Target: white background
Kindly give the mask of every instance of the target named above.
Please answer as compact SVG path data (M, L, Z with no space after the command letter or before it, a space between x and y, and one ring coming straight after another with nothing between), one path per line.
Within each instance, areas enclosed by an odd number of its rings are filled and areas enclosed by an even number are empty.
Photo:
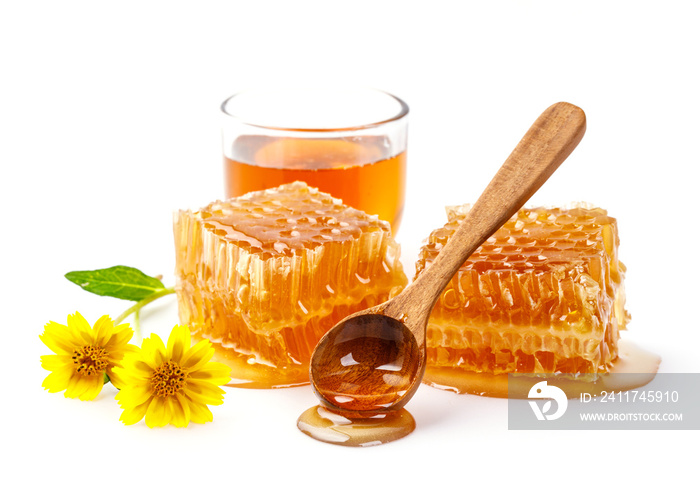
M374 448L351 449L314 442L295 429L297 414L316 402L309 388L262 391L229 389L212 423L181 429L121 425L113 388L108 384L95 402L81 402L43 391L39 356L49 351L37 338L48 320L63 322L77 309L92 323L102 314L118 315L128 303L87 294L62 277L68 271L126 264L173 283L172 212L179 208L198 207L223 196L218 104L237 90L273 81L340 81L381 88L402 97L410 106L408 203L399 237L409 272L421 239L444 222L443 205L472 202L536 117L550 104L563 100L579 105L588 113L588 131L578 149L534 198L534 203L553 205L584 200L606 208L620 221L621 256L627 267L628 308L634 318L625 337L663 356L663 372L698 372L698 282L697 171L700 97L698 8L694 2L499 1L489 2L405 1L93 2L2 2L0 9L0 194L3 209L1 279L3 341L0 362L4 457L0 463L9 485L90 486L258 486L303 481L305 486L397 486L408 479L432 486L543 486L552 483L658 486L696 472L698 431L508 431L506 401L451 394L423 386L409 405L419 427L405 440ZM144 314L144 333L167 331L178 319L171 296Z

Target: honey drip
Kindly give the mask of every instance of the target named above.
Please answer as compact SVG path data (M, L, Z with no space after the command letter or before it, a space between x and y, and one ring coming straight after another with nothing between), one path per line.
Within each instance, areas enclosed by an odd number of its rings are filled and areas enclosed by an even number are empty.
M431 315L427 332L427 357L428 375L435 368L458 368L463 371L496 375L510 373L550 373L593 374L606 371L617 358L619 331L626 327L630 317L625 310L624 277L625 267L618 259L617 222L602 209L578 207L572 209L540 208L521 210L479 248L459 270L441 295ZM417 265L417 275L429 265L469 210L467 206L451 208L448 212L449 221L445 226L432 232L426 245L422 248Z
M406 151L396 153L384 137L358 137L351 139L310 139L276 138L261 136L244 136L236 140L229 155L224 159L227 198L236 197L252 191L257 191L296 181L303 181L320 190L342 200L345 204L389 222L395 236L402 216L405 194L406 166Z
M174 226L176 257L177 295L181 322L189 325L196 339L208 339L215 345L217 360L227 363L233 370L233 386L264 388L291 386L308 383L308 367L313 348L324 333L347 315L382 302L399 292L408 283L399 260L399 247L391 236L389 224L345 205L340 201L301 182L296 182L273 189L253 193L223 202L215 202L196 212L182 211L176 214Z

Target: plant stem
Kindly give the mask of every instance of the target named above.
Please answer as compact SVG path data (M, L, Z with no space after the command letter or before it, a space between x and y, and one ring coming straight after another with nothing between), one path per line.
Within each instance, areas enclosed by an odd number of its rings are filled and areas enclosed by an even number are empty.
M136 310L133 314L134 317L133 322L133 327L137 344L138 344L142 342L142 337L140 325L140 310Z
M130 314L136 314L136 323L134 328L137 338L141 338L138 313L144 306L164 296L175 293L174 287L169 288L165 288L150 295L137 302L126 310L115 319L114 324L118 325L124 321Z

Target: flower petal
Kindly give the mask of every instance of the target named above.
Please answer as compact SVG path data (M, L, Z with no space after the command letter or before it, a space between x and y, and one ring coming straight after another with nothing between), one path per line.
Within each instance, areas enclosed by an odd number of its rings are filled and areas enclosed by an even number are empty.
M215 351L211 344L208 340L204 339L197 343L187 351L183 355L181 362L182 367L190 371L199 368L204 364L211 360L215 352Z
M144 361L143 353L138 355L130 355L122 360L122 367L129 370L131 376L142 378L150 378L155 369Z
M114 329L114 323L108 315L103 315L96 321L93 327L93 332L95 344L102 346L107 343L111 336Z
M202 424L213 420L213 414L206 405L202 405L195 402L190 402L190 418L192 422Z
M138 405L144 403L151 397L153 392L148 384L139 384L137 385L130 385L122 388L116 397L120 404L129 405Z
M124 407L124 412L121 414L120 419L124 424L128 425L132 425L138 422L143 419L152 401L150 397L147 401L139 405Z
M95 399L101 391L104 384L104 379L103 375L93 375L82 380L83 384L85 385L85 389L78 398L83 401Z
M203 404L218 405L223 403L223 397L225 392L220 388L212 384L205 381L200 381L189 379L184 393L193 401Z
M170 420L170 411L166 407L165 403L162 397L153 397L153 398L146 412L145 419L146 424L149 428L158 427L162 427L168 424Z
M128 324L120 324L119 326L115 327L112 331L111 335L108 339L104 346L106 348L113 348L128 344L128 342L132 339L134 332Z
M84 376L80 374L74 374L69 381L64 396L70 398L79 398L87 392L91 388L95 378L99 378L100 381L104 381L102 375L91 377Z
M69 368L71 372L74 371L74 363L72 358L70 355L62 354L58 354L56 355L45 355L41 356L41 364L43 368L50 371L54 371L63 368Z
M141 359L153 369L155 369L166 360L166 350L162 340L159 336L152 333L150 337L143 340L141 348Z
M221 363L214 362L210 362L203 365L199 370L190 372L190 378L201 380L205 380L213 384L219 385L223 385L227 383L231 380L230 374L232 369L228 366Z
M191 335L188 326L175 326L169 335L167 347L167 356L169 359L179 363L184 352L190 348L191 342Z
M62 391L66 389L74 372L68 369L62 369L53 372L46 377L41 385L50 392L54 393Z
M93 331L86 319L78 312L72 315L69 315L67 320L69 332L70 332L74 342L79 344L94 345Z
M116 366L120 365L126 361L129 360L128 356L134 356L141 352L138 347L128 344L129 345L114 348L106 351L106 356L111 366Z
M39 336L43 343L53 351L58 354L71 354L76 347L76 343L72 340L72 336L67 326L51 321L45 325L44 333Z
M117 389L122 390L132 383L133 379L129 373L129 371L121 367L114 367L109 369L108 367L107 374L111 382Z
M188 402L190 410L190 421L196 424L202 424L207 422L211 422L214 418L211 412L207 406L190 400Z
M174 397L174 401L176 404L174 405L173 414L172 425L179 427L185 427L189 424L190 420L190 407L187 398L179 393L176 393Z

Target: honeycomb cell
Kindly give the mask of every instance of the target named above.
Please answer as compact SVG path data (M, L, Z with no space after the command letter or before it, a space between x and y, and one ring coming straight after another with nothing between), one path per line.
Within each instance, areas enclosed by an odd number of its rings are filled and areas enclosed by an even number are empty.
M472 372L502 373L556 373L595 374L606 371L617 356L619 332L630 320L625 308L624 277L625 268L618 258L619 239L616 220L601 209L579 205L572 208L538 208L522 209L480 247L458 271L440 297L431 315L427 335L428 367L453 367ZM469 206L448 208L448 223L432 232L420 253L416 269L417 276L432 262L469 210Z
M400 248L392 238L389 224L345 205L340 201L301 182L295 182L268 190L250 193L234 199L214 202L198 211L178 211L174 220L177 291L180 321L189 325L195 337L210 339L217 351L217 359L227 363L234 369L234 381L241 386L258 387L274 387L308 383L308 364L313 349L320 338L329 328L347 315L382 302L399 292L408 283L399 260Z

